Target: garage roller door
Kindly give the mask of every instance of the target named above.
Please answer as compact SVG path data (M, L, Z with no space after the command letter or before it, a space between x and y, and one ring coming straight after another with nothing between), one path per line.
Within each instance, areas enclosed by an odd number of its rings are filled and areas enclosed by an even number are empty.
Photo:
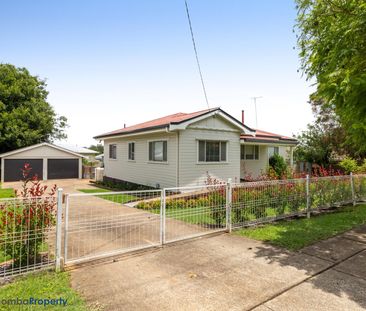
M23 175L22 168L23 170L25 164L28 163L32 169L30 172L30 176L28 177L34 177L32 176L37 175L39 180L42 180L43 176L43 160L41 159L5 159L4 162L4 181L18 181L23 180Z
M74 178L78 178L79 176L79 160L77 159L48 159L48 179L59 179Z

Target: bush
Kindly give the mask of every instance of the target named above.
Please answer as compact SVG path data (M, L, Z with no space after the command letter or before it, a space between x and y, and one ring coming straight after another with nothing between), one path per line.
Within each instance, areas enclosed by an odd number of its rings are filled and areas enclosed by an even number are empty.
M273 171L277 178L280 179L281 179L286 175L287 171L287 166L283 157L277 154L275 154L269 158L269 163L270 167L269 174L270 176L272 172L270 171Z
M56 199L55 195L56 189L56 185L52 187L49 193L46 193L47 186L42 186L37 177L30 179L29 175L31 171L29 164L25 164L23 171L23 181L22 190L16 193L18 199L5 202L0 205L0 251L2 251L5 257L12 258L14 266L18 266L26 264L38 262L42 244L46 239L45 231L50 227L56 224Z
M344 170L346 174L350 174L351 172L355 173L358 172L359 168L357 163L356 160L352 159L353 158L345 157L339 164L339 166Z

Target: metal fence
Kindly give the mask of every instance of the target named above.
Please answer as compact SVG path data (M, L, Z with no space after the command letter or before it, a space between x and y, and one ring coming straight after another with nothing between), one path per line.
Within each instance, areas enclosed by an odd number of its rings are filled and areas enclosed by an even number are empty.
M291 216L307 211L307 184L306 179L295 179L293 180L280 180L252 182L237 184L232 184L231 223L233 228L236 228L248 225Z
M150 247L154 247L177 241L256 224L299 215L310 216L312 212L322 209L366 200L366 175L343 176L239 183L233 184L229 181L223 184L192 187L169 188L161 190L85 193L66 194L63 202L62 189L58 189L58 197L17 198L0 200L0 279L9 276L50 267L61 268L63 261L67 264L77 263Z
M162 190L149 190L147 191L138 191L87 193L78 193L66 195L65 218L63 245L64 253L63 255L65 263L75 263L113 255L125 252L158 245L161 243L161 204Z
M168 188L163 190L163 234L163 241L167 243L195 237L219 231L223 231L227 229L226 218L227 207L226 209L227 195L226 184L220 185L210 185L191 187Z
M56 241L56 235L57 207L56 197L32 197L30 198L18 198L4 199L0 200L0 278L3 278L32 271L48 268L54 266L56 255L55 251Z

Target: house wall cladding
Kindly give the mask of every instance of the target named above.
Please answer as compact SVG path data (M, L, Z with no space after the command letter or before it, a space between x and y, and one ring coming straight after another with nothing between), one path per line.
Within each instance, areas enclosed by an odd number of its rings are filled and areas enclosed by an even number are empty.
M105 155L104 159L105 171L105 176L126 181L144 185L154 187L158 184L162 187L171 187L176 185L177 156L176 133L163 133L144 135L139 136L105 140ZM167 163L150 162L148 156L148 141L167 140ZM128 142L135 142L135 160L128 160ZM109 159L109 144L117 144L117 159Z
M240 137L240 132L222 131L219 136L216 130L195 129L188 129L180 133L180 158L179 181L179 186L194 186L204 184L207 180L207 174L222 181L226 181L229 177L234 181L240 182L240 145L239 141ZM227 142L227 162L219 163L204 163L198 162L198 140L218 140Z
M105 140L105 176L130 182L154 187L158 184L161 187L194 186L205 183L207 179L207 172L210 176L224 180L230 178L234 181L240 181L240 132L236 127L219 117L211 117L192 124L185 130L177 132L164 132L153 134L122 138L113 138ZM228 154L228 161L225 163L198 163L198 150L197 148L199 140L219 140L227 142ZM167 163L153 163L148 161L148 142L155 140L168 140L168 159ZM135 142L135 161L128 160L128 142ZM109 159L109 144L117 144L117 159ZM177 164L179 160L179 172L177 169Z

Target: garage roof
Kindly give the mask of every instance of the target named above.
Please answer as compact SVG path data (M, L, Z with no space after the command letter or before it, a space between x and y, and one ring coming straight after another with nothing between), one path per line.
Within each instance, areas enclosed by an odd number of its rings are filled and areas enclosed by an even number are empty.
M8 152L1 154L0 153L0 158L6 157L12 155L23 152L29 150L37 148L42 146L46 146L71 154L75 156L84 158L86 157L82 155L74 152L65 148L48 143L44 142L44 143L37 144L30 146L18 149Z

